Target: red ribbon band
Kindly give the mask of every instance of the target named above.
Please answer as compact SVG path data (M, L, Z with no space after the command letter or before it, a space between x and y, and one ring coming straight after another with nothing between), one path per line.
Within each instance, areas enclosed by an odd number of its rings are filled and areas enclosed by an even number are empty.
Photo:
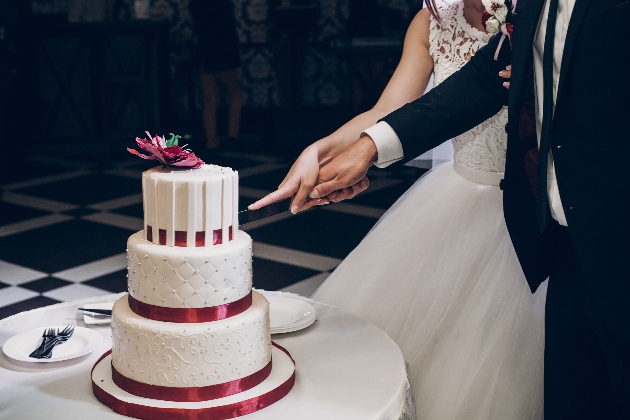
M252 304L252 291L245 296L236 301L217 306L198 308L171 308L158 306L142 302L134 298L128 293L128 302L130 307L133 312L145 318L165 322L188 323L197 323L218 321L224 319L240 314L249 308Z
M118 387L127 392L134 395L147 398L161 400L181 402L195 402L212 400L222 398L248 390L258 385L268 377L272 368L271 359L268 364L262 369L251 375L235 380L224 383L202 387L168 387L143 383L128 378L120 374L112 365L112 377L113 381Z
M239 402L222 406L196 409L162 408L146 406L122 401L109 394L92 381L92 387L95 397L102 403L109 407L115 412L119 414L144 420L162 420L166 418L173 420L195 420L207 418L218 419L228 419L246 415L260 410L278 401L288 394L295 382L295 371L290 378L278 387L260 396ZM95 367L106 357L110 354L111 350L102 355L93 367ZM295 364L287 350L275 343L271 344L287 354Z
M174 246L185 247L188 247L187 238L187 231L174 231ZM205 231L195 231L195 241L194 246L199 247L205 246ZM214 229L212 235L212 244L215 245L223 243L222 229ZM166 230L162 229L158 229L158 241L160 245L166 245ZM146 225L146 240L153 243L153 230L151 225ZM229 225L228 230L229 241L233 241L233 227Z

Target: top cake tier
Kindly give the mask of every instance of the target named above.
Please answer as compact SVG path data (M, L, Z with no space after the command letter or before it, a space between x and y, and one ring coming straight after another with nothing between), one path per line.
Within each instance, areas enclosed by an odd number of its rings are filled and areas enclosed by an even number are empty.
M197 169L180 169L157 167L144 172L142 178L145 234L148 241L161 245L199 247L216 245L231 240L238 228L238 173L232 169L213 165L204 165Z

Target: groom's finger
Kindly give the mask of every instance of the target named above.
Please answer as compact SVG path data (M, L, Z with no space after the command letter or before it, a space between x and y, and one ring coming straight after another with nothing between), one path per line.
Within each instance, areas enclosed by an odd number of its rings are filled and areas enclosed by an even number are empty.
M330 202L327 198L323 198L321 199L311 199L307 201L306 201L301 210L302 211L304 211L316 206L320 206L328 204L330 204Z
M330 195L338 190L340 190L347 186L342 184L337 178L333 178L332 180L323 182L316 186L311 192L310 197L315 199L320 198L331 198Z
M315 199L323 198L325 197L330 199L332 197L327 197L332 193L350 185L343 185L340 179L337 166L333 164L335 162L333 159L333 162L321 168L319 174L318 185L314 186L309 195L310 198Z
M356 184L352 186L352 194L348 199L354 198L357 195L365 190L369 187L369 179L365 176L361 181Z
M345 200L352 199L358 194L366 189L369 185L369 181L367 177L364 177L362 180L351 186L340 190L332 194L327 197L331 201L335 203Z

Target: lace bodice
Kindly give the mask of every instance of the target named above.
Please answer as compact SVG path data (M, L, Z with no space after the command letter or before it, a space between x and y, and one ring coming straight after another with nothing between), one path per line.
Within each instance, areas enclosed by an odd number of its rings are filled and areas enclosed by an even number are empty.
M462 1L457 1L453 4L443 3L438 0L438 9L442 22L440 23L431 15L429 46L434 63L434 85L436 86L465 65L479 48L486 44L490 40L490 35L471 26L466 20L463 14L464 5ZM487 172L504 172L507 137L504 126L507 122L507 107L504 107L499 113L477 126L459 136L452 139L455 161L470 168Z

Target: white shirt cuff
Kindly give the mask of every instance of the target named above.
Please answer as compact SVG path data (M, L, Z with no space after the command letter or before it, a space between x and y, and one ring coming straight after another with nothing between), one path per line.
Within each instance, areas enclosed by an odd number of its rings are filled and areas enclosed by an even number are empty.
M397 161L401 160L404 156L402 145L396 133L390 125L383 121L381 121L376 124L363 131L362 135L368 135L374 142L377 150L378 156L377 160L374 165L380 168L384 168Z

